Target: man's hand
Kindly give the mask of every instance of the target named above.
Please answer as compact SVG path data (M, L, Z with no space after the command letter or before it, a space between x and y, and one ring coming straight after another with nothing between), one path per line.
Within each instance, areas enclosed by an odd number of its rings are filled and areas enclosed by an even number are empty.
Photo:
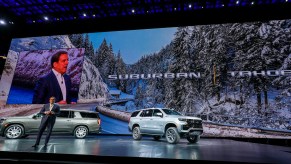
M47 115L51 115L56 114L52 111L45 111L44 113Z

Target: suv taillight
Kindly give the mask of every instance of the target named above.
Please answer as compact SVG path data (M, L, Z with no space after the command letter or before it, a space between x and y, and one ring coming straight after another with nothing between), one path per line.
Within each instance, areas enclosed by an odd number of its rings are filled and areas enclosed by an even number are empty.
M101 119L98 119L97 121L98 125L101 125Z

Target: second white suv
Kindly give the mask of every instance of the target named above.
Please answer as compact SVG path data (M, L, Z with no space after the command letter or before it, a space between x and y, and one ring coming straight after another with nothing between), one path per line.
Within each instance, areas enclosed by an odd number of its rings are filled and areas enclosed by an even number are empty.
M133 139L138 140L142 139L142 135L149 135L153 136L155 140L158 140L165 135L167 142L174 144L178 143L181 137L185 137L191 143L196 143L200 139L200 135L203 133L202 120L201 118L195 117L185 116L178 112L172 109L166 108L148 108L146 109L139 110L132 113L130 119L128 126L130 132L132 132Z

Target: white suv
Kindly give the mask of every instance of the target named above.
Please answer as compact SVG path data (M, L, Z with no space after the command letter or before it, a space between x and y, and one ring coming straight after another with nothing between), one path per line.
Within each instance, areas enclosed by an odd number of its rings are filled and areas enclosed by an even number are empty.
M172 109L164 108L149 108L145 109L139 110L132 113L130 119L128 126L130 132L132 132L133 139L138 140L142 139L142 135L149 135L153 136L155 140L159 140L161 137L165 136L168 142L174 144L178 143L181 137L185 137L191 143L196 143L200 139L200 135L203 133L202 120L201 118L195 117L185 116L178 112Z

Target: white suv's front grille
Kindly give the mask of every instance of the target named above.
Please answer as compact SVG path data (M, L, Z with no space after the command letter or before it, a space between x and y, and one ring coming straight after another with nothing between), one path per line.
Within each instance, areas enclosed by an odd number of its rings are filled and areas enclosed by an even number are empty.
M188 121L186 121L188 125L187 127L198 128L202 128L202 120L188 119L186 120Z

